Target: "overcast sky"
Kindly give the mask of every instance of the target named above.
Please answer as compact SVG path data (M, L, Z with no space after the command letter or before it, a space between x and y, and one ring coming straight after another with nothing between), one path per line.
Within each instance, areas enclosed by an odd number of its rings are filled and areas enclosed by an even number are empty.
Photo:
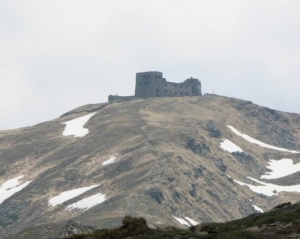
M249 100L257 104L284 111L300 113L300 0L136 0L0 0L0 13L0 129L9 129L32 125L59 117L63 113L79 106L87 104L105 102L109 94L134 95L135 73L154 70L163 72L168 81L180 82L191 76L201 80L204 92L217 94Z

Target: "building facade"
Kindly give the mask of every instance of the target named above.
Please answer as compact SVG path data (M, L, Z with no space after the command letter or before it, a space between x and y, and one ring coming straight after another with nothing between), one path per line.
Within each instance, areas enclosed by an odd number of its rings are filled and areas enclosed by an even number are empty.
M127 100L131 100L137 98L165 97L173 97L196 96L202 96L201 87L201 82L197 79L191 77L183 82L179 83L168 82L163 76L163 72L153 71L145 72L136 73L136 79L135 96L116 96L110 95L108 99L109 102L116 101Z
M192 96L202 96L201 89L201 83L198 79L190 78L181 83L175 83L166 81L161 72L152 71L150 72L144 72L136 74L136 81L135 96L140 98L159 97L169 97Z

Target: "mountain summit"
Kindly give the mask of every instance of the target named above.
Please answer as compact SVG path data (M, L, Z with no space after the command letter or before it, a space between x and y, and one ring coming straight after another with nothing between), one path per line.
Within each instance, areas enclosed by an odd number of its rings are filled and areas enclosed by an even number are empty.
M30 127L0 132L0 238L8 236L30 227L43 224L61 224L71 219L79 223L104 228L111 228L120 226L125 215L144 217L150 227L161 227L165 225L172 225L185 227L208 221L220 222L240 218L258 212L266 211L279 204L289 201L294 202L298 201L300 189L300 115L281 112L256 105L248 101L212 95L198 97L152 98L83 106L67 113L57 119Z

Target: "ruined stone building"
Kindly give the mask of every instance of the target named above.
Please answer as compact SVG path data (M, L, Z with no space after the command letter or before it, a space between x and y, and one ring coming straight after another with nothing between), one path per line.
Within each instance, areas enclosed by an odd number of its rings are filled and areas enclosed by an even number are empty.
M153 71L148 72L142 72L136 74L136 79L135 96L117 96L109 95L109 101L124 100L128 100L138 98L165 97L172 97L195 96L202 96L201 89L201 83L198 79L190 78L180 83L175 83L166 81L161 72Z

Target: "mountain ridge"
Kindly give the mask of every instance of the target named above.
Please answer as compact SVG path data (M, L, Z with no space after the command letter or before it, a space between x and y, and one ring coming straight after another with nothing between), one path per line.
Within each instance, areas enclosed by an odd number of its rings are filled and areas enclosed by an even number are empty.
M297 202L298 192L279 192L278 196L269 197L253 192L246 186L239 185L235 180L256 186L247 176L269 183L289 186L294 185L299 172L277 179L259 179L268 171L267 166L270 159L278 160L289 157L295 164L300 162L300 155L291 153L272 150L250 143L234 133L226 126L231 125L246 134L262 142L279 147L300 151L300 115L282 112L255 105L247 101L213 95L206 95L202 97L165 98L142 99L104 104L97 104L79 107L64 114L59 118L30 127L7 131L0 131L0 166L1 184L8 180L24 174L24 182L31 181L29 185L0 204L0 237L7 236L31 226L54 222L59 223L70 219L96 226L110 228L119 226L124 215L143 216L153 226L168 224L180 226L175 218L188 217L199 222L232 220L255 212L254 205L266 210L273 206L288 201ZM83 126L90 131L84 137L62 136L66 126L64 123L93 112L97 112ZM49 203L50 199L66 191L99 184L99 186L53 207ZM106 196L105 201L85 210L67 210L70 205L100 193ZM243 149L243 153L235 154L222 149L220 145L226 138ZM117 158L113 163L106 165L101 164L113 157Z

